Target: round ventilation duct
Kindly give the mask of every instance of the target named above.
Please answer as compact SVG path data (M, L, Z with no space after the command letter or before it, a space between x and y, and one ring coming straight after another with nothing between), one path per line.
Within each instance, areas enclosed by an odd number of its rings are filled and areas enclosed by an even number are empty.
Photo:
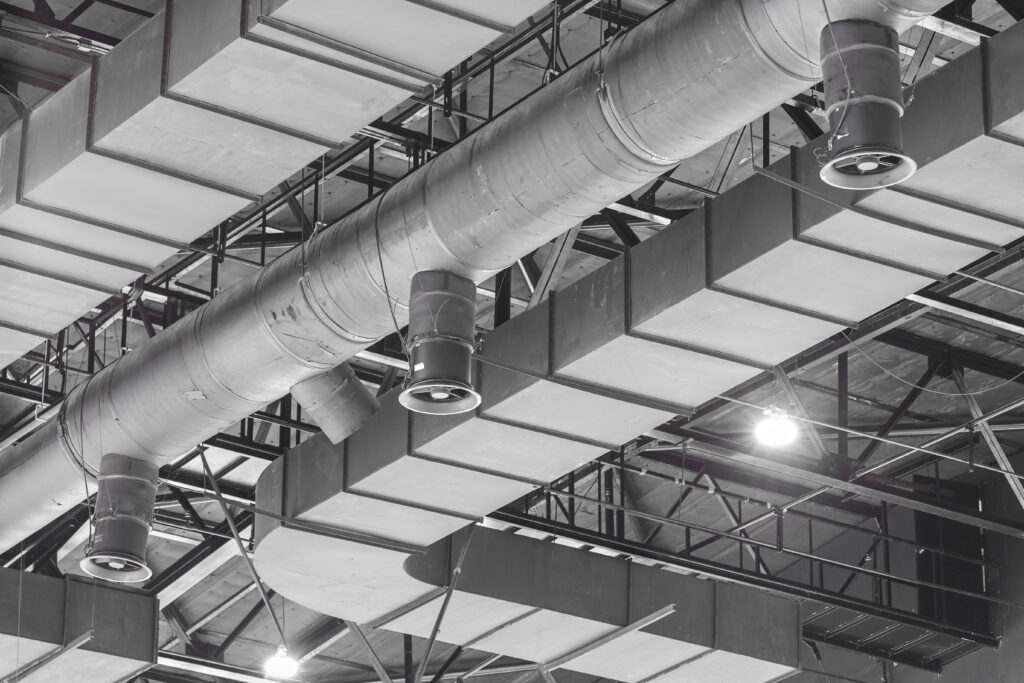
M476 287L472 281L443 271L423 271L413 275L409 306L409 343L412 365L409 381L399 399L402 405L415 412L430 414L455 414L470 411L479 405L481 398L472 385L472 358L475 336Z
M146 581L152 576L152 571L146 566L145 556L150 526L153 517L158 481L158 467L152 463L118 454L107 454L101 458L95 514L95 531L92 546L80 564L81 569L92 576L112 582L131 583Z
M333 444L339 444L365 423L379 408L378 401L358 378L348 364L342 364L331 370L304 381L292 387L291 394L307 414Z
M870 21L849 20L833 22L825 27L821 36L821 52L827 115L831 130L828 159L820 174L824 182L843 189L870 190L897 184L911 177L917 169L916 163L903 152L900 122L904 109L903 102L898 35L894 29Z

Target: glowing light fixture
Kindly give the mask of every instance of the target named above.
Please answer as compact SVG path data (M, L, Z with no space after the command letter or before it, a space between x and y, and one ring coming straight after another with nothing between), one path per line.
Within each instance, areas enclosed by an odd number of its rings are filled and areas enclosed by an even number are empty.
M770 406L764 410L764 416L755 428L755 435L759 443L765 446L774 448L784 446L794 442L798 433L798 428L795 422L788 416L786 412L774 406Z
M264 671L267 677L278 679L286 679L294 677L298 672L299 666L296 660L289 655L286 646L279 646L275 655L266 660L264 667Z

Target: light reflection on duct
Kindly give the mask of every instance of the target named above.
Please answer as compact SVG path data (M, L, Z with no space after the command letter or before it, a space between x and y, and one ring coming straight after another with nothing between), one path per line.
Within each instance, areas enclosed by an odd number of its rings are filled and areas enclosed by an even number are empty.
M829 140L829 157L821 171L821 179L835 187L857 190L877 189L901 183L916 173L917 165L903 150L900 120L904 112L898 34L892 28L868 21L850 20L831 23L824 28L821 37L821 50L827 113L831 129Z
M112 453L103 456L100 465L94 537L86 557L81 560L80 567L89 575L112 582L135 583L148 580L153 572L146 564L146 549L150 527L154 514L154 506L158 483L158 468L150 462Z
M378 401L361 382L346 362L337 367L300 383L292 387L291 394L310 418L333 443L339 443L356 431L361 426L379 409Z
M472 385L472 357L475 345L475 306L476 288L471 280L444 271L424 271L413 276L409 303L409 342L412 364L409 382L399 399L402 405L415 412L439 415L459 414L475 409L482 399Z

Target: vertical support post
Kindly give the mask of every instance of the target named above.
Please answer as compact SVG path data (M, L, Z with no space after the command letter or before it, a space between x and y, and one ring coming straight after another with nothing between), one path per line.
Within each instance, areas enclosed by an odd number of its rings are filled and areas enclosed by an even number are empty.
M888 519L888 504L884 501L880 502L879 525L880 530L883 535L884 561L883 567L886 574L891 574L891 546ZM887 580L885 590L885 605L892 607L892 582Z
M843 353L838 356L837 369L838 408L837 413L838 425L844 428L848 427L849 401L848 374L848 353ZM849 456L849 446L848 433L841 429L837 431L837 447L839 460L843 462L847 461Z
M120 342L120 355L123 357L127 352L128 319L129 314L130 312L128 306L128 295L122 295L121 335Z
M264 207L262 214L261 229L260 252L260 264L264 266L266 265L266 247L267 211Z
M432 106L427 107L427 142L429 153L425 150L424 155L428 158L434 154L434 123L435 107L433 104L436 98L436 88L432 86L431 93L431 100Z
M287 420L291 420L292 406L292 399L290 394L283 397L280 401L280 416ZM279 444L283 451L291 447L291 429L283 425L279 429Z
M411 635L405 634L403 637L404 661L404 669L405 683L415 683L415 669L413 659L413 643Z
M623 540L625 536L625 526L626 488L626 472L624 460L624 451L620 448L618 454L619 466L616 470L619 483L619 504L620 508L616 512L616 537Z
M88 350L88 355L87 368L90 375L95 373L96 350L95 337L96 330L94 322L90 320L86 342Z
M488 121L494 118L494 92L495 70L495 61L492 55L489 64L489 75L488 98Z
M445 73L443 80L443 114L446 118L450 118L452 115L452 70Z
M211 260L211 280L209 296L212 298L216 295L219 282L219 272L220 262L216 257ZM304 229L303 227L303 239L305 239Z
M511 316L512 282L513 268L509 267L501 271L496 275L495 282L495 292L494 315L493 325L495 328L510 320Z
M576 481L575 470L569 474L569 490L571 495L567 502L569 505L569 511L568 524L571 526L575 526L576 499L575 497L576 487Z
M603 473L604 483L604 502L614 504L614 473L611 468L606 468ZM606 532L610 537L615 536L615 510L610 507L606 507L604 511Z
M49 382L52 344L48 339L45 346L43 368L41 402L44 402L45 398L45 393L48 388Z
M459 107L460 111L468 114L468 87L465 83L460 90ZM459 138L463 140L469 133L467 117L464 115L459 117ZM465 74L468 69L469 63L469 59L462 62L460 69L460 74Z
M808 518L807 522L808 528L808 554L813 556L814 549L813 528L812 519ZM809 564L808 569L809 573L808 580L809 584L813 587L814 586L813 559L809 559Z
M367 199L371 199L374 195L375 173L375 142L371 142L368 152L368 159L367 164L368 168L367 173ZM428 108L431 111L432 113L432 109Z
M770 149L771 136L770 113L765 113L762 118L762 167L768 169L771 163L771 147Z
M66 392L67 378L67 373L65 365L66 341L66 328L62 328L58 333L57 337L56 362L61 378L61 386L60 391L62 395Z

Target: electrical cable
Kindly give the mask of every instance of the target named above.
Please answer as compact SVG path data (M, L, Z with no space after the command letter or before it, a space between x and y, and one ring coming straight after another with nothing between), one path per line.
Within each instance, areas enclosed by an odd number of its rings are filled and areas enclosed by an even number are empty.
M982 395L1001 388L1024 377L1024 370L1000 383L985 389L966 392L949 392L927 388L897 375L883 366L873 358L843 330L842 334L853 347L870 362L887 375L900 382L912 388L928 393L951 397L962 397Z
M21 559L22 567L18 570L19 578L18 588L17 611L16 638L16 656L15 669L17 672L17 681L20 681L20 674L21 668L20 661L21 630L22 614L23 592L23 576L25 572L24 563L24 540L21 541Z
M409 365L409 371L406 379L412 375L412 361L407 342L401 331L401 327L398 323L395 308L399 302L391 296L387 280L383 258L379 222L379 214L382 198L378 198L377 203L374 209L374 228L376 248L384 292L387 299L389 312L397 335Z
M199 454L203 466L205 478L208 478L228 524L245 564L267 610L280 636L282 645L287 649L287 643L284 629L273 608L266 590L244 545L233 517L221 494L219 485L210 467L205 454L205 449L200 449Z
M830 13L827 6L827 0L822 0L828 28L847 83L847 91L842 114L836 125L830 131L825 148L819 147L811 151L820 166L824 167L835 142L846 120L849 109L849 105L854 95L853 88L848 69L838 43L832 24ZM829 119L829 111L823 107L826 119Z

